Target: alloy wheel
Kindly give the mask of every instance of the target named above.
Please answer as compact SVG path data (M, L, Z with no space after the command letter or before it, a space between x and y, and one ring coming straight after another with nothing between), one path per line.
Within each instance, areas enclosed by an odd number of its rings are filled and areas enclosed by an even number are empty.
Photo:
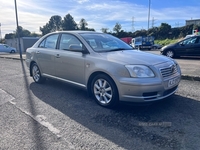
M110 102L112 99L113 95L113 91L111 85L104 79L98 79L94 84L94 94L97 100L102 104L106 104L110 103Z
M39 82L40 78L40 71L37 65L34 65L32 68L32 72L33 78L35 81L35 82Z
M174 52L171 50L170 50L166 52L166 56L173 58L174 56Z

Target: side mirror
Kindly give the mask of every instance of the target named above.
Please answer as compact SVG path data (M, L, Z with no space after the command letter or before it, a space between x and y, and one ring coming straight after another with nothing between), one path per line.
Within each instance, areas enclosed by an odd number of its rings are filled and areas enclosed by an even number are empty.
M181 46L184 46L184 44L182 43L178 44Z
M76 51L82 51L83 50L81 46L76 44L72 44L69 46L69 50Z
M79 45L75 44L71 44L69 47L70 52L71 51L78 52L82 52L84 54L88 54L89 52L84 48L83 48Z

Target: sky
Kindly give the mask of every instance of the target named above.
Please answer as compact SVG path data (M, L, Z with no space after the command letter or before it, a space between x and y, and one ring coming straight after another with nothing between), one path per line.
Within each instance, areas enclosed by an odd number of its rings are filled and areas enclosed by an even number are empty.
M19 25L31 32L33 32L41 34L39 28L44 26L49 20L52 16L57 15L61 16L63 19L68 13L72 16L77 24L79 23L82 18L84 18L88 24L88 28L94 28L97 32L101 32L101 28L108 28L108 32L109 31L113 32L113 29L116 23L121 24L123 30L127 32L132 32L143 29L148 29L148 17L149 15L149 28L153 27L159 27L162 23L166 23L174 27L179 27L184 26L186 20L196 19L200 19L200 0L16 0L17 5L18 21ZM0 38L4 38L5 34L12 33L16 30L16 21L15 4L15 0L0 0L0 29L1 33Z

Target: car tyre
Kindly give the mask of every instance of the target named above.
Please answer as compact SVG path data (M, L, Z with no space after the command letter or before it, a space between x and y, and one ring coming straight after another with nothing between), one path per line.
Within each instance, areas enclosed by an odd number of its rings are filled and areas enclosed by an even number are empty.
M155 46L153 46L152 49L157 50L155 49L159 49Z
M173 50L167 50L165 53L166 56L172 58L176 57L175 56L175 54Z
M11 53L15 53L15 50L11 50Z
M45 80L44 76L43 78L42 76L39 68L37 64L35 62L31 67L31 71L33 79L36 83L43 83Z
M113 108L117 106L118 102L118 91L114 82L111 78L104 74L100 74L96 76L95 76L92 81L91 84L91 91L94 98L96 102L100 105L104 107L111 108Z

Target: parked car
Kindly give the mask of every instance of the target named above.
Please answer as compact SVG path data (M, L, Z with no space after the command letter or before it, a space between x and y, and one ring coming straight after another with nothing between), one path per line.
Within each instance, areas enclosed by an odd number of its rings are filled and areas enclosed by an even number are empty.
M160 50L161 54L165 55L172 58L176 57L185 56L200 56L200 36L193 36L188 38L187 38L174 44L172 44L165 46Z
M16 52L16 48L8 46L9 45L4 44L0 44L0 52L14 53Z
M158 44L154 44L153 46L152 44L152 49L161 49L162 47L162 45Z
M181 76L181 71L179 66L175 60L164 56L152 54L131 49L133 48L121 40L113 36L108 34L89 31L60 31L45 35L30 48L27 49L26 54L26 63L30 70L30 75L36 83L43 83L46 78L50 78L55 79L79 86L87 90L89 94L91 94L99 105L106 107L113 107L117 105L119 101L134 102L147 102L156 101L167 97L176 92Z

